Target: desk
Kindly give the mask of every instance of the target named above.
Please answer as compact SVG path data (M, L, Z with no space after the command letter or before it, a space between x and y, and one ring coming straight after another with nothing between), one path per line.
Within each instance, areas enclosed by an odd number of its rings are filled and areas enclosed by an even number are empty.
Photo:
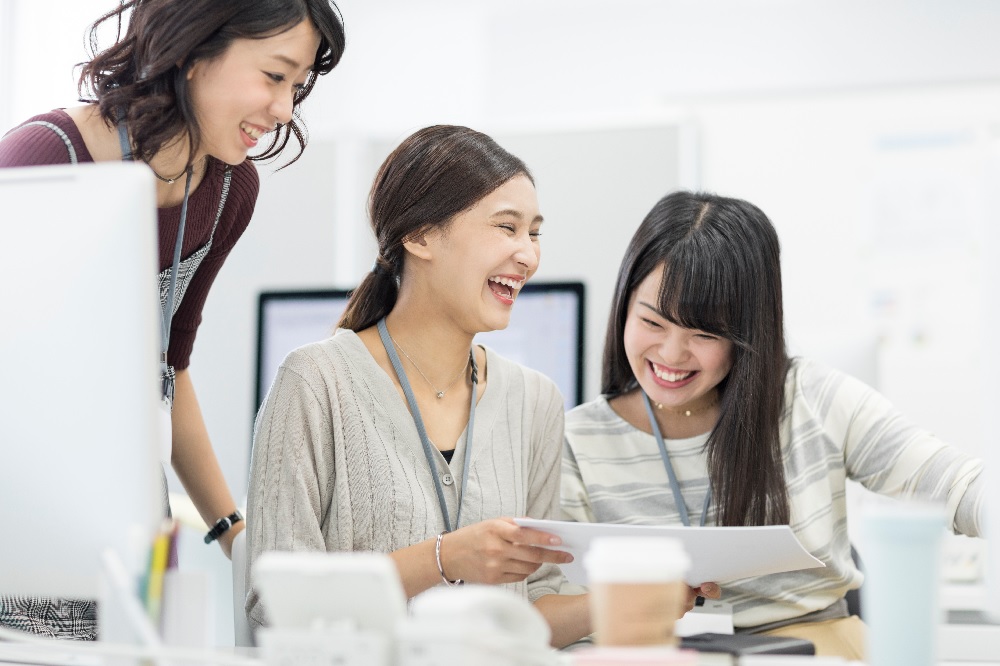
M938 642L938 656L942 661L961 663L985 663L1000 664L1000 625L987 622L978 611L948 611L948 622L939 625Z
M215 666L265 666L264 662L258 659L258 651L253 648L218 648L207 650L198 650L165 648L166 652L163 657L156 660L128 657L99 655L99 643L84 643L89 652L75 652L66 648L73 643L53 640L51 645L47 644L0 642L0 666L121 666L128 664L182 664L186 666L194 666L198 664L211 664Z
M0 664L30 664L44 666L102 666L103 662L101 658L93 655L84 655L71 653L60 649L59 645L53 645L52 647L0 642Z
M942 658L937 662L938 666L1000 666L1000 625L949 624L940 626L939 641L939 653ZM104 666L109 662L97 655L72 653L60 648L59 644L43 646L0 642L0 664L14 666ZM835 663L845 666L864 666L859 662L807 657L781 656L773 661L774 666L804 666L814 662L818 664ZM243 666L248 666L257 655L257 649L235 648L206 651L206 662L210 659L209 655L240 656L246 659ZM706 663L719 664L718 660L705 659ZM258 666L267 666L261 661ZM757 655L758 660L764 655Z

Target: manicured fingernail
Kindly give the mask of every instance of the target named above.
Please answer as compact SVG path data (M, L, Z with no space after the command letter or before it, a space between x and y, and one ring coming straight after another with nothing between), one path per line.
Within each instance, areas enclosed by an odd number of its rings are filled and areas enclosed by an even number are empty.
M559 545L562 543L560 538L558 537L552 536L554 537L550 537L549 541L550 545Z

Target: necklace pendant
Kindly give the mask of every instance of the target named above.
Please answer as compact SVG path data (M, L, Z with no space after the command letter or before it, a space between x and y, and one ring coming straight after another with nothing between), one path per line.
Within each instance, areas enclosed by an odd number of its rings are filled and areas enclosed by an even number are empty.
M443 391L439 391L436 393L436 397L439 399L443 398L445 394L445 392Z

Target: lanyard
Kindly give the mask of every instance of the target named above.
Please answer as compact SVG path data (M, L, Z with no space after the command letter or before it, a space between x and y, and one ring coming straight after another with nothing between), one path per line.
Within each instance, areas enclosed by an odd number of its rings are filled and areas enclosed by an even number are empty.
M446 531L453 531L449 513L440 480L436 470L433 448L428 436L412 389L390 337L383 317L377 324L380 337L394 369L408 403L415 423L434 484ZM464 491L467 486L471 457L478 382L477 375L477 365L473 354L470 348L470 361L472 368L472 393L470 402L469 419L467 428L465 458L461 486L458 493L458 509L455 522L455 530L459 527Z
M652 430L658 445L660 454L669 479L676 506L684 526L690 526L690 521L687 509L682 496L678 482L665 445L664 439L654 415L650 401L646 393L642 392L644 402ZM699 526L704 527L711 498L711 483L709 487L704 503Z
M160 364L162 387L161 385L161 396L172 405L174 394L174 377L167 362L167 355L169 344L169 338L174 310L174 305L177 277L179 269L193 170L188 169L186 175L184 196L181 209L178 231L173 256L167 299L161 310L161 343ZM124 161L133 161L133 156L124 121L124 114L120 111L117 129Z

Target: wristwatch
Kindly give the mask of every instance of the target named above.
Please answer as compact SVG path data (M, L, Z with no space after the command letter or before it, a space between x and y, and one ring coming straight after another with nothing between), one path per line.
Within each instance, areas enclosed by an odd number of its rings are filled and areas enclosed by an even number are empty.
M242 514L238 509L228 516L220 518L204 537L204 543L209 544L231 528L233 524L244 519Z

